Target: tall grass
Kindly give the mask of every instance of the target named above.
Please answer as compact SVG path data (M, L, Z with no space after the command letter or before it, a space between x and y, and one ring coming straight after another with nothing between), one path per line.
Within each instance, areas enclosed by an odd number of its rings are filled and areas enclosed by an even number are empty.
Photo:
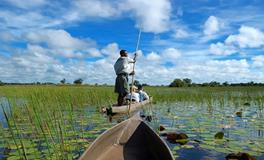
M5 120L0 120L0 123L7 123L7 126L0 128L1 135L5 142L4 147L12 151L6 156L21 159L75 159L79 157L81 153L87 146L91 137L94 137L101 132L102 128L96 128L96 130L90 131L86 129L95 124L103 123L103 120L99 120L100 116L92 117L87 109L95 107L98 113L100 107L110 105L116 102L116 96L113 92L113 87L87 86L0 86L0 97L5 97L8 101L8 105L2 103L2 108ZM244 103L256 103L263 110L264 94L264 87L229 87L203 88L199 87L195 88L180 88L158 87L145 87L145 89L150 95L154 97L154 101L159 102L168 102L172 101L187 102L206 103L210 106L213 106L215 102L225 105L225 101L228 99L235 105L241 106ZM105 124L107 128L112 124Z
M84 111L85 107L90 106L99 106L112 104L115 97L112 91L112 88L104 87L70 86L4 86L0 88L1 97L4 97L8 99L8 106L2 106L2 107L9 134L10 132L11 137L5 137L11 144L13 152L9 156L21 159L49 158L54 159L72 159L79 155L74 155L74 151L81 148L81 145L71 145L73 143L78 144L79 137L84 137L81 132L76 130L76 121L80 119L76 115L76 113L80 113ZM7 108L11 113L5 112ZM82 122L80 125L87 125ZM6 147L11 147L6 144Z

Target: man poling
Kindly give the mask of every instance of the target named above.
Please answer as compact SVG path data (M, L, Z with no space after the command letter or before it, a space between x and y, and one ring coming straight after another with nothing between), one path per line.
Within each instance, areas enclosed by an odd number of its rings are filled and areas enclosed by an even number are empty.
M135 63L135 58L133 59L129 58L126 50L121 50L120 52L120 56L114 65L114 67L117 77L116 76L115 87L115 92L118 93L118 97L117 101L118 106L122 106L124 104L124 100L127 95L129 92L128 75L134 75L134 71L130 72L129 71L129 67L130 63Z
M115 92L118 93L118 100L117 98L118 106L119 106L123 105L125 100L124 100L126 96L127 96L129 92L128 75L132 75L132 79L131 86L133 86L134 82L135 69L135 65L139 43L140 39L141 31L139 31L138 39L137 42L136 51L134 59L129 58L126 50L121 50L120 52L120 56L114 65L115 72L117 76L116 78L115 87ZM129 67L130 63L133 63L133 71L131 72L129 71ZM130 101L131 103L131 98Z

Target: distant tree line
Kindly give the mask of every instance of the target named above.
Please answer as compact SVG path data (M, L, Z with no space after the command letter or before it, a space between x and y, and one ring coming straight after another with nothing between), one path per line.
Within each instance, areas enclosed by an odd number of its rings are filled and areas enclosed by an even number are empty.
M38 82L24 83L12 82L8 83L10 82L0 82L0 86L3 85L55 85L55 83L49 82Z
M3 85L57 85L56 83L50 82L40 82L24 83L16 83L16 82L14 83L10 82L12 83L2 82L0 79L0 86ZM81 78L79 78L75 80L74 79L73 84L80 85L83 83L83 79ZM66 79L64 77L60 82L59 84L69 84L71 83L66 83Z
M181 79L177 78L173 80L174 81L169 84L169 87L195 87L199 86L206 87L212 87L229 86L264 86L264 83L256 83L252 81L251 82L243 83L231 83L225 82L221 83L216 81L207 82L203 83L192 83L192 80L188 78Z
M252 81L251 82L243 83L231 83L225 82L221 83L216 81L207 82L203 83L193 83L191 79L187 78L182 79L176 78L169 85L169 87L195 87L199 86L210 87L231 86L264 86L264 83L256 83ZM41 82L23 83L7 83L0 80L0 86L5 85L59 85L70 85L71 83L67 83L65 78L63 78L59 83L45 82ZM75 80L71 84L79 85L83 84L83 79L81 78L79 78ZM152 86L150 85L145 83L141 84L138 80L134 80L134 85L138 86L139 85L148 86ZM95 82L94 86L112 86L106 84L100 85L96 83ZM159 85L162 86L166 86L164 85Z

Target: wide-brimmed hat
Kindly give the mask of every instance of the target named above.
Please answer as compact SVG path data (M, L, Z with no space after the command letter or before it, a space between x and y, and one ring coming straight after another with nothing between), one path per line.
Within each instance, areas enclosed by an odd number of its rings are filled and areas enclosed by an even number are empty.
M133 85L134 86L131 86L132 91L136 91L138 89L137 86Z

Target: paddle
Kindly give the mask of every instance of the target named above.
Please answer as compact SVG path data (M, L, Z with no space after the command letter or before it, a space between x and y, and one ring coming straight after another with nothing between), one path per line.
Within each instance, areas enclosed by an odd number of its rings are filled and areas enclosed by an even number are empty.
M141 28L139 31L137 42L136 49L134 57L133 69L132 72L134 72L135 68L136 59L137 57L137 53L139 46L140 39L141 35ZM128 115L130 116L130 113L129 115L132 101L132 87L134 84L135 72L132 76L132 79L130 93L130 99L128 111Z

